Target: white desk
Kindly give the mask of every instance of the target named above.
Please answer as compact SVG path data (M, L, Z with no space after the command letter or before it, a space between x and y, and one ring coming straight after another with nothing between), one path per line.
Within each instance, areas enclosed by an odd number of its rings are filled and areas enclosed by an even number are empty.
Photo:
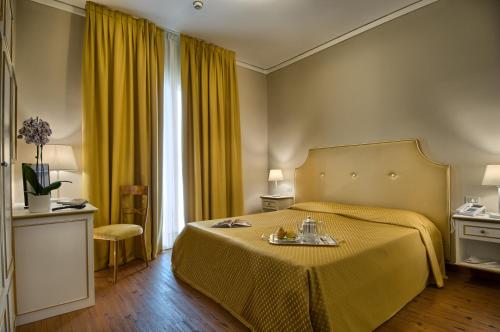
M93 213L98 210L89 204L82 210L68 209L45 213L31 213L22 206L14 206L13 213L13 229L14 235L16 303L17 310L16 325L21 325L90 306L95 305L94 286L93 236Z

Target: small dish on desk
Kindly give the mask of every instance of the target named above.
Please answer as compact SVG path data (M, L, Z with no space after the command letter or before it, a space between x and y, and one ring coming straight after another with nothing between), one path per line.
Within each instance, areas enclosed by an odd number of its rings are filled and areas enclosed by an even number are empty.
M74 199L70 200L59 200L58 199L57 204L63 205L67 205L76 206L83 205L89 202L87 201L89 200L81 199Z

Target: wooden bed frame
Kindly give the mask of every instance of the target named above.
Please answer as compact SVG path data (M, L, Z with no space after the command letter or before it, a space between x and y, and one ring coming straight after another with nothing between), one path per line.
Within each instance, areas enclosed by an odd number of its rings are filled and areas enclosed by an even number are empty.
M444 247L445 258L450 259L450 230L449 226L450 214L450 166L433 162L422 153L418 139L407 140L340 146L311 149L304 164L297 168L295 172L295 188L296 202L319 201L332 201L342 203L384 207L411 210L422 214L434 222L442 234Z

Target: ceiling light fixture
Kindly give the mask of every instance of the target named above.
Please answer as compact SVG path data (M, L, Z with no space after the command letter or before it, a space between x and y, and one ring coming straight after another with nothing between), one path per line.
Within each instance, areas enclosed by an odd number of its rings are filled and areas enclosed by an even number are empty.
M203 7L203 0L196 0L194 1L193 2L193 7L198 10L202 9Z

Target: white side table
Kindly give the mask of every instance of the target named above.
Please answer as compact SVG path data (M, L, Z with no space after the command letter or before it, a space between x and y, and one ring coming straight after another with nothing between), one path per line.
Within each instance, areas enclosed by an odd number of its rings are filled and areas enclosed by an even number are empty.
M452 219L454 227L455 253L455 264L471 268L493 272L500 273L500 219L491 218L489 215L483 215L472 217L457 215L453 215Z
M15 248L15 276L17 313L16 322L17 326L91 306L95 304L94 285L93 228L93 213L98 210L88 203L84 209L66 209L53 212L41 213L30 213L22 206L14 206L13 213L13 228Z

